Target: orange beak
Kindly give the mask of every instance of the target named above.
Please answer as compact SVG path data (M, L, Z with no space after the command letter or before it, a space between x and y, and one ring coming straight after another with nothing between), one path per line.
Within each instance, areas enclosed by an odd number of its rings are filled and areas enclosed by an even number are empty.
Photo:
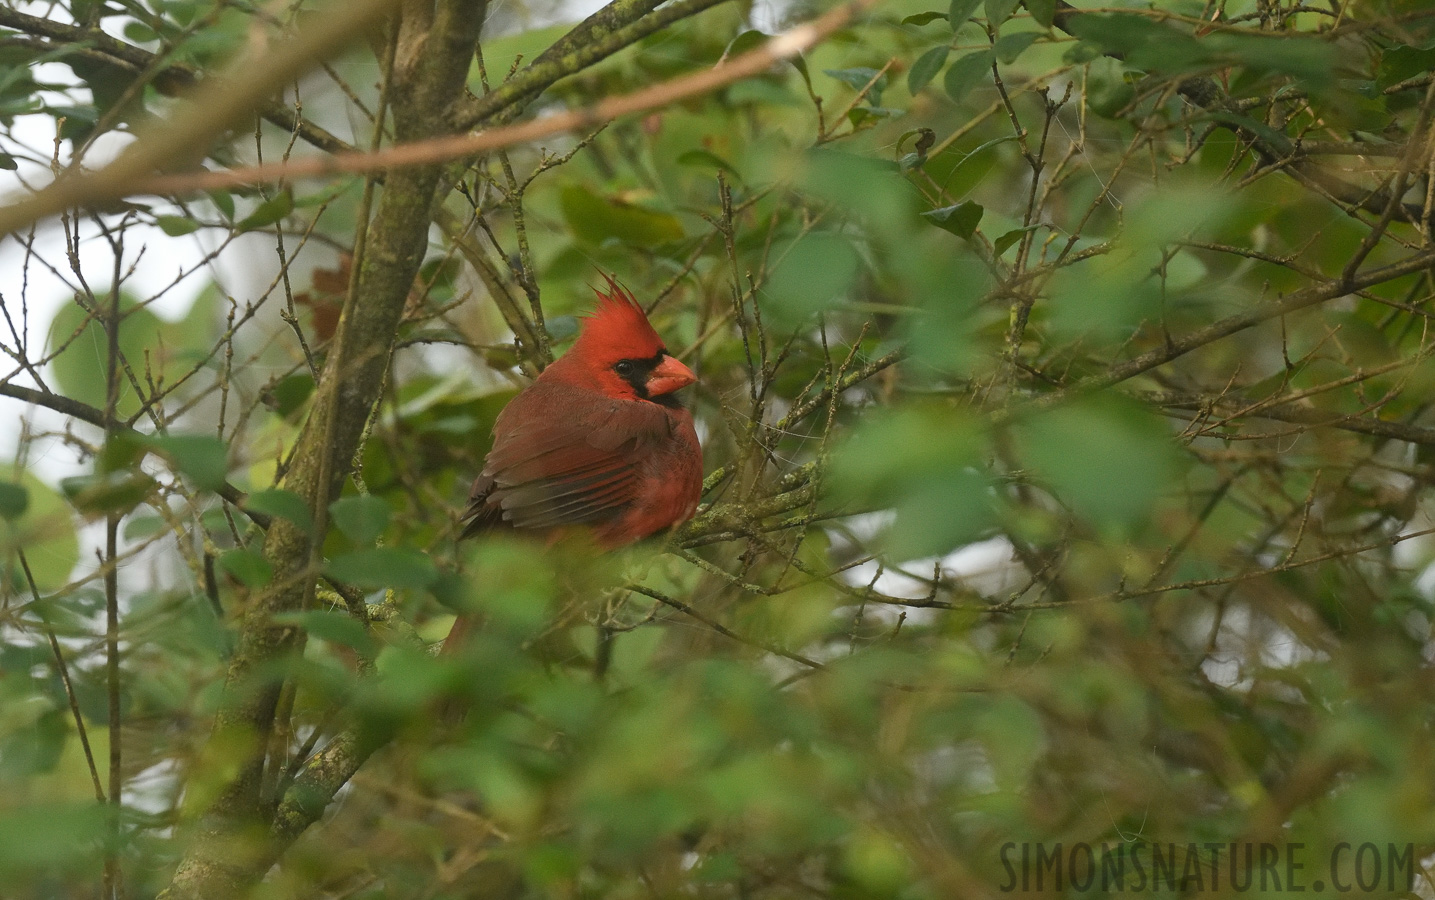
M648 396L658 396L672 392L694 383L698 379L690 369L672 356L664 356L660 363L653 369L645 384Z

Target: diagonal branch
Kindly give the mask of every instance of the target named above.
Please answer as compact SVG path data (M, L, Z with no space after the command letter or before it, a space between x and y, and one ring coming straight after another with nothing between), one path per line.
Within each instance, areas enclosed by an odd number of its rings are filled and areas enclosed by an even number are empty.
M0 382L0 396L6 396L49 409L75 419L115 433L127 433L142 437L141 433L123 423L109 417L100 409L65 396ZM245 493L226 481L215 491L224 499L242 510L254 522L264 528L268 528L272 520L265 514L243 508Z
M160 176L136 184L112 186L119 193L101 195L108 200L132 194L181 193L255 183L343 173L358 173L445 162L576 130L590 129L620 117L664 107L764 72L774 64L802 53L849 23L877 0L852 0L813 21L789 30L758 48L712 68L685 75L629 94L605 99L590 107L563 112L515 125L469 134L455 134L399 145L377 153L352 153L329 157L296 160L193 175ZM0 209L0 227L5 222Z
M1287 314L1332 300L1353 292L1409 275L1435 265L1435 247L1431 247L1391 264L1356 274L1350 278L1335 279L1294 292L1274 303L1264 304L1246 312L1227 317L1180 338L1170 339L1162 346L1111 367L1107 372L1087 378L1067 389L1043 397L1040 404L1047 405L1072 394L1110 387L1174 360L1194 350L1251 327Z
M342 49L361 33L384 19L395 0L354 0L350 3L332 4L328 10L309 19L294 35L258 57L239 58L225 73L199 85L181 114L142 129L139 138L106 167L94 173L68 173L32 196L0 209L0 235L12 234L62 210L125 195L156 170L181 168L205 156L216 140L258 108L266 106L287 85L322 59ZM343 14L336 14L342 4Z
M175 95L200 83L204 73L183 63L162 61L161 56L119 40L98 29L84 28L22 13L8 8L0 7L0 26L74 46L69 52L86 55L97 61L103 61L133 77L158 64L153 77L157 88L164 94ZM266 120L317 148L332 153L353 150L352 146L321 127L297 115L291 108L277 101L271 101L261 107L259 112Z

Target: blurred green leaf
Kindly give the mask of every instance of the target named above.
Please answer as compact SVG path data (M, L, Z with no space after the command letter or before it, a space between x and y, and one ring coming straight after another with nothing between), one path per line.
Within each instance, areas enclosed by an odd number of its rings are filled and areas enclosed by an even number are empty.
M333 610L311 610L309 611L284 613L274 616L275 624L299 627L313 636L323 640L349 647L369 657L374 656L378 651L378 645L362 624L346 613Z
M279 223L293 211L294 205L292 192L287 189L264 201L235 226L237 232L241 233L267 227Z
M65 395L99 409L105 409L108 342L105 327L99 319L92 318L78 302L62 305L50 327L48 345L52 352L60 350L49 364L59 388ZM154 368L163 364L163 358L155 358L163 323L149 309L137 306L130 296L121 295L118 350L131 366L144 370L143 361L148 351ZM121 369L119 373L119 400L115 408L121 418L132 415L139 405L132 387ZM108 313L109 298L103 296L101 302Z
M898 516L886 543L898 558L910 558L948 550L963 541L974 538L993 523L993 505L987 480L979 471L986 432L978 421L958 410L928 404L871 416L833 455L832 483L841 501L870 509L894 508Z
M1103 58L1091 62L1088 66L1086 84L1086 95L1090 107L1100 115L1110 118L1118 116L1135 97L1135 87L1127 81L1125 67L1116 60Z
M910 93L914 95L924 87L939 73L946 62L950 49L947 45L943 44L929 50L915 61L908 73L908 88Z
M250 588L263 587L273 577L273 567L260 553L243 548L227 550L216 559L216 567L221 571L228 573L241 583Z
M1015 431L1019 452L1037 477L1050 485L1058 497L1096 525L1128 532L1147 519L1157 498L1174 488L1180 469L1180 457L1170 431L1153 414L1131 403L1108 397L1063 405L1046 411L1021 424Z
M871 104L880 104L882 95L885 90L888 79L886 73L879 73L879 70L867 67L856 67L840 70L823 70L825 74L842 82L858 92L866 91L865 96Z
M799 320L827 306L836 300L850 287L858 269L858 258L849 240L842 235L820 232L811 234L785 245L775 257L777 261L767 286L767 297L770 304L781 317L788 321Z
M71 513L63 497L29 472L23 472L18 482L2 482L7 499L4 514L0 516L0 583L27 594L29 590L15 554L16 549L23 549L39 591L52 591L65 584L79 559L79 546Z
M342 554L328 561L325 572L340 581L367 590L386 588L422 588L435 582L439 574L432 560L426 555L414 549L399 547L375 547Z
M767 42L771 36L758 30L747 30L736 36L727 46L723 52L724 57L731 58L758 48Z
M369 495L346 497L334 501L329 508L330 521L345 535L356 544L369 544L377 540L389 525L393 512L389 504L381 498Z
M61 480L60 486L66 497L77 510L88 516L98 516L110 514L124 515L150 497L159 484L150 476L138 470L120 471L72 477Z
M243 505L246 510L287 519L305 533L312 536L313 526L312 516L305 501L295 493L281 489L270 489L248 493L245 497Z
M919 27L924 26L940 19L945 20L948 14L940 11L927 11L902 18L901 24L906 25L911 25Z
M683 153L675 160L677 164L704 168L709 167L728 172L736 177L740 177L737 171L726 161L719 156L709 151L701 149L693 149Z
M676 217L619 200L602 197L582 185L569 185L562 189L560 197L563 214L572 231L585 240L596 242L612 239L637 246L648 247L680 239L684 236L684 230Z
M156 217L155 223L164 233L170 236L180 236L192 233L198 230L200 225L196 220L183 216L164 215Z
M981 705L974 724L987 750L987 757L997 775L998 784L1010 789L1019 789L1027 780L1046 749L1045 729L1039 716L1030 706L1016 697L998 696Z
M1380 73L1379 84L1384 88L1435 69L1435 42L1428 42L1422 46L1399 45L1385 49L1380 58Z
M953 102L961 102L969 91L989 75L994 57L992 51L985 50L968 54L959 58L948 66L944 82L945 91Z
M23 516L29 505L29 493L24 484L9 482L0 482L0 518L12 522Z
M227 220L233 220L236 212L233 196L229 191L218 189L205 192L206 194L219 212Z
M97 876L100 867L106 812L105 807L90 800L76 803L21 802L0 810L0 874L6 880L49 870L52 876L66 870Z
M901 171L899 165L855 154L821 147L805 155L804 187L819 198L836 203L867 218L871 225L897 235L915 207L916 196L906 179L897 177Z
M212 436L176 434L151 436L146 441L169 460L178 471L189 477L198 488L211 491L218 490L224 484L228 469L228 448L224 442Z
M964 201L954 205L928 211L921 214L926 219L938 227L964 239L971 238L984 213L984 207L972 201Z

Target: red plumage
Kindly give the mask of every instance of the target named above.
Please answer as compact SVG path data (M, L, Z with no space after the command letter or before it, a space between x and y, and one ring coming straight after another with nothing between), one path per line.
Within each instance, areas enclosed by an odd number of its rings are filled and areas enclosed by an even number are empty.
M577 343L507 405L495 422L492 446L463 515L465 537L501 524L539 534L575 528L588 528L599 546L613 549L682 523L692 515L700 498L702 478L701 449L690 414L672 394L697 379L687 367L671 356L634 297L607 275L608 292L598 290L599 306L584 322Z

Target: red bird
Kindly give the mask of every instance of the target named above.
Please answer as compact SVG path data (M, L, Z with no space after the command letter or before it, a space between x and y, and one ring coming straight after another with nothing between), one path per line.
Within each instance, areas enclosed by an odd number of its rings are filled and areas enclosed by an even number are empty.
M525 531L549 533L573 527L588 529L599 547L615 549L688 520L699 502L702 480L702 452L690 414L672 393L696 381L693 371L671 356L633 296L607 275L608 293L598 290L599 303L570 351L550 365L503 409L494 425L492 446L463 514L464 538L501 523Z

